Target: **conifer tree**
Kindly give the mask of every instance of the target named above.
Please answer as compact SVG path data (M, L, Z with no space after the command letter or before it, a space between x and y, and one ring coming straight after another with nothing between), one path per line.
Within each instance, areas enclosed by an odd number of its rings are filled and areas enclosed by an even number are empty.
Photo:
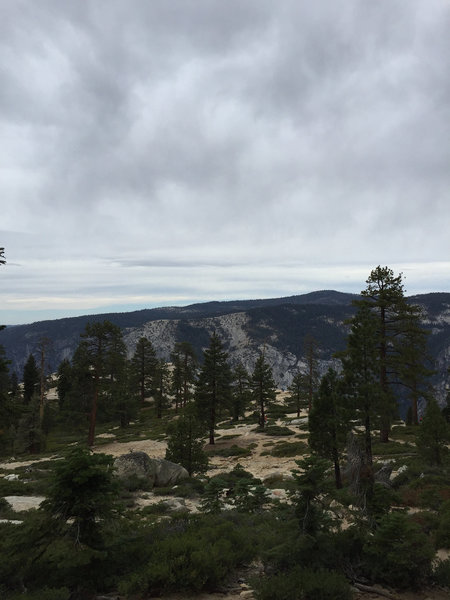
M168 364L163 360L158 360L155 372L154 383L155 387L154 396L156 415L158 419L162 418L163 410L167 409L169 405L168 394L170 387L170 376Z
M206 423L209 431L209 444L215 444L214 434L219 413L224 408L229 408L231 401L231 388L232 376L231 369L228 363L228 355L215 331L210 338L210 343L208 348L204 350L203 357L203 364L200 370L196 388L195 400L199 417Z
M73 375L72 366L69 360L67 358L62 360L58 368L57 373L57 380L56 387L60 409L63 407L66 397L70 392L72 388L73 384Z
M151 342L146 337L141 337L138 341L136 345L135 351L131 360L131 368L132 380L138 391L141 405L143 405L145 399L154 394L154 384L155 374L158 362L155 350Z
M88 445L92 447L94 440L99 398L113 398L114 386L120 386L121 379L125 376L126 349L122 339L121 329L107 320L101 323L87 323L85 330L81 335L83 339L78 348L79 355L78 359L80 364L84 364L85 370L84 374L92 383L92 392L90 408Z
M348 410L343 400L342 385L336 371L330 368L321 380L319 388L313 399L313 404L308 418L309 436L309 444L312 450L324 458L331 460L334 464L335 482L338 489L342 488L342 482L340 464L341 455L345 447L347 434L351 428Z
M39 389L40 379L40 375L39 371L37 367L35 358L33 354L29 354L28 358L25 364L23 372L23 394L24 402L29 403L34 395Z
M366 466L372 471L372 447L371 434L374 427L374 421L379 423L384 409L383 395L384 391L381 385L379 376L380 370L380 357L377 344L378 338L378 322L377 318L366 305L361 305L351 321L351 330L347 340L347 349L341 356L343 365L345 381L345 392L350 406L364 429L364 450Z
M205 430L189 405L183 411L179 418L174 421L168 428L168 444L165 457L166 459L181 465L188 471L189 475L196 473L202 473L206 471L208 466L208 458L203 449Z
M10 397L11 383L11 378L9 374L9 367L10 361L7 359L4 347L0 345L0 451L5 450L10 442L10 438L11 428L15 421L15 411Z
M268 402L276 400L276 387L271 368L269 364L265 360L264 353L261 353L256 362L254 370L252 374L251 381L252 392L253 398L259 410L259 421L260 427L264 428L266 419L265 413Z
M401 384L409 389L411 398L413 423L417 418L417 399L423 395L427 379L433 372L425 366L427 361L426 348L426 340L427 332L420 326L421 312L419 308L408 304L405 299L401 273L396 276L390 268L378 266L368 276L366 289L361 292L362 299L354 302L357 306L366 306L377 318L377 335L376 346L379 357L379 380L382 391L381 399L384 405L382 410L380 428L380 441L385 442L389 441L390 424L397 407L393 389L395 385Z
M395 412L395 400L390 383L395 380L398 367L398 339L403 326L403 320L404 310L406 305L402 280L402 274L395 276L391 268L378 266L370 274L366 282L367 286L361 293L362 299L354 302L358 306L365 306L370 309L377 318L377 336L376 345L379 357L379 381L383 394L381 399L384 404L381 417L380 432L380 439L383 443L388 441L392 416Z
M297 418L300 417L301 408L307 408L309 405L309 394L310 392L306 375L298 371L294 376L292 381L287 390L289 394L286 399L294 406L297 414Z
M412 305L404 305L401 317L402 327L397 360L398 365L397 370L400 383L407 388L411 405L411 420L413 425L418 425L418 404L420 399L425 399L430 392L429 378L435 372L430 368L431 360L427 352L427 342L429 331L421 327L422 311L420 307Z
M250 378L248 373L242 363L238 363L233 371L232 405L232 416L235 421L238 421L240 417L244 416L246 410L250 404L252 395L251 392Z
M444 454L448 452L447 445L450 441L450 427L442 413L435 399L431 396L428 400L427 405L419 430L416 443L419 450L423 457L432 465L441 466Z
M171 354L171 360L173 365L172 378L172 392L175 398L175 408L177 412L179 407L185 407L192 398L194 385L196 380L197 370L197 359L193 346L188 342L177 342Z

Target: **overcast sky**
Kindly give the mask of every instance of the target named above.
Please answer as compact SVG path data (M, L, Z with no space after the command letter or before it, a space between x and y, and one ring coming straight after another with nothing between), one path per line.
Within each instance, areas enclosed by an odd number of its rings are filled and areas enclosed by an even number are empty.
M0 246L4 246L7 265L0 267L0 323L14 324L59 317L211 300L275 297L326 289L360 292L371 270L379 264L404 273L407 294L450 290L450 2L446 0L317 0L313 3L285 0L91 0L1 0L0 9Z

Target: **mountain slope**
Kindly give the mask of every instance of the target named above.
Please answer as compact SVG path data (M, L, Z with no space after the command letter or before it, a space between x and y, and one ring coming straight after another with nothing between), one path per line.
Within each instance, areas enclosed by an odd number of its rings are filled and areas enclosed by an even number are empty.
M306 334L312 335L318 343L319 365L323 373L334 361L333 354L344 348L348 327L346 323L354 311L351 301L358 296L332 291L321 291L308 294L272 299L201 303L188 306L148 309L126 313L112 313L55 320L11 327L0 332L0 340L13 364L13 368L20 376L29 353L37 355L40 340L45 336L52 341L48 354L48 370L55 371L63 358L71 358L86 323L108 320L122 327L129 354L133 352L138 339L143 336L151 340L159 356L168 360L175 341L189 341L200 357L213 331L217 332L223 341L233 364L240 362L251 372L259 352L263 350L273 369L275 378L280 387L285 388L290 382L294 373L303 363L303 345ZM409 297L409 302L423 306L424 324L430 331L429 349L438 371L434 383L438 388L440 402L444 399L449 378L447 371L450 361L450 293L437 293Z

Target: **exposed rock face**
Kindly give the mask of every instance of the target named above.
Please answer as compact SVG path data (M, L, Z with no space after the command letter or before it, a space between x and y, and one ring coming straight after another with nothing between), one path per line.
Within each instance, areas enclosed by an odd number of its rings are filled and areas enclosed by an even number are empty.
M45 497L39 496L6 496L5 499L9 504L13 510L17 512L22 511L31 510L29 509L39 508L40 504L45 500Z
M108 319L122 328L129 356L133 354L139 337L145 337L151 341L159 358L169 360L175 343L185 341L192 344L199 359L209 342L209 336L215 331L223 342L233 367L240 361L249 373L253 371L259 353L263 350L279 388L286 389L296 372L305 368L304 341L306 335L311 334L318 343L318 365L321 375L331 366L336 367L340 364L333 356L344 348L348 327L347 321L355 311L350 302L358 296L327 290L306 295L260 300L204 303L182 307L172 307L47 321L5 329L0 332L0 344L5 347L7 357L12 361L12 369L20 374L30 353L35 351L39 341L45 336L53 341L48 358L50 367L54 372L63 358L71 358L87 322L98 322ZM450 362L450 293L435 293L410 297L408 301L423 307L423 323L431 332L428 347L437 372L432 381L440 404L444 403L450 381L448 369Z
M114 461L117 477L127 485L131 485L134 487L140 483L145 487L164 487L173 485L184 479L189 477L188 471L179 465L163 459L155 458L151 458L144 452L130 452L119 457Z

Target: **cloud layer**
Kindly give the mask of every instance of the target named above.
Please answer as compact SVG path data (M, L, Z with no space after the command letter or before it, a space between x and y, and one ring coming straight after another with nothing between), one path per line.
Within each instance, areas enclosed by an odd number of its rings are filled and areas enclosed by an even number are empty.
M352 291L361 290L371 268L384 263L405 273L407 291L450 291L448 227L450 212L450 5L444 0L316 2L313 6L286 0L213 1L183 0L124 3L112 0L93 3L17 0L0 6L0 194L2 209L0 245L5 246L8 265L2 269L2 311L58 310L83 312L113 306L143 306L211 299L275 296L328 288ZM44 313L3 312L3 322L15 322Z

